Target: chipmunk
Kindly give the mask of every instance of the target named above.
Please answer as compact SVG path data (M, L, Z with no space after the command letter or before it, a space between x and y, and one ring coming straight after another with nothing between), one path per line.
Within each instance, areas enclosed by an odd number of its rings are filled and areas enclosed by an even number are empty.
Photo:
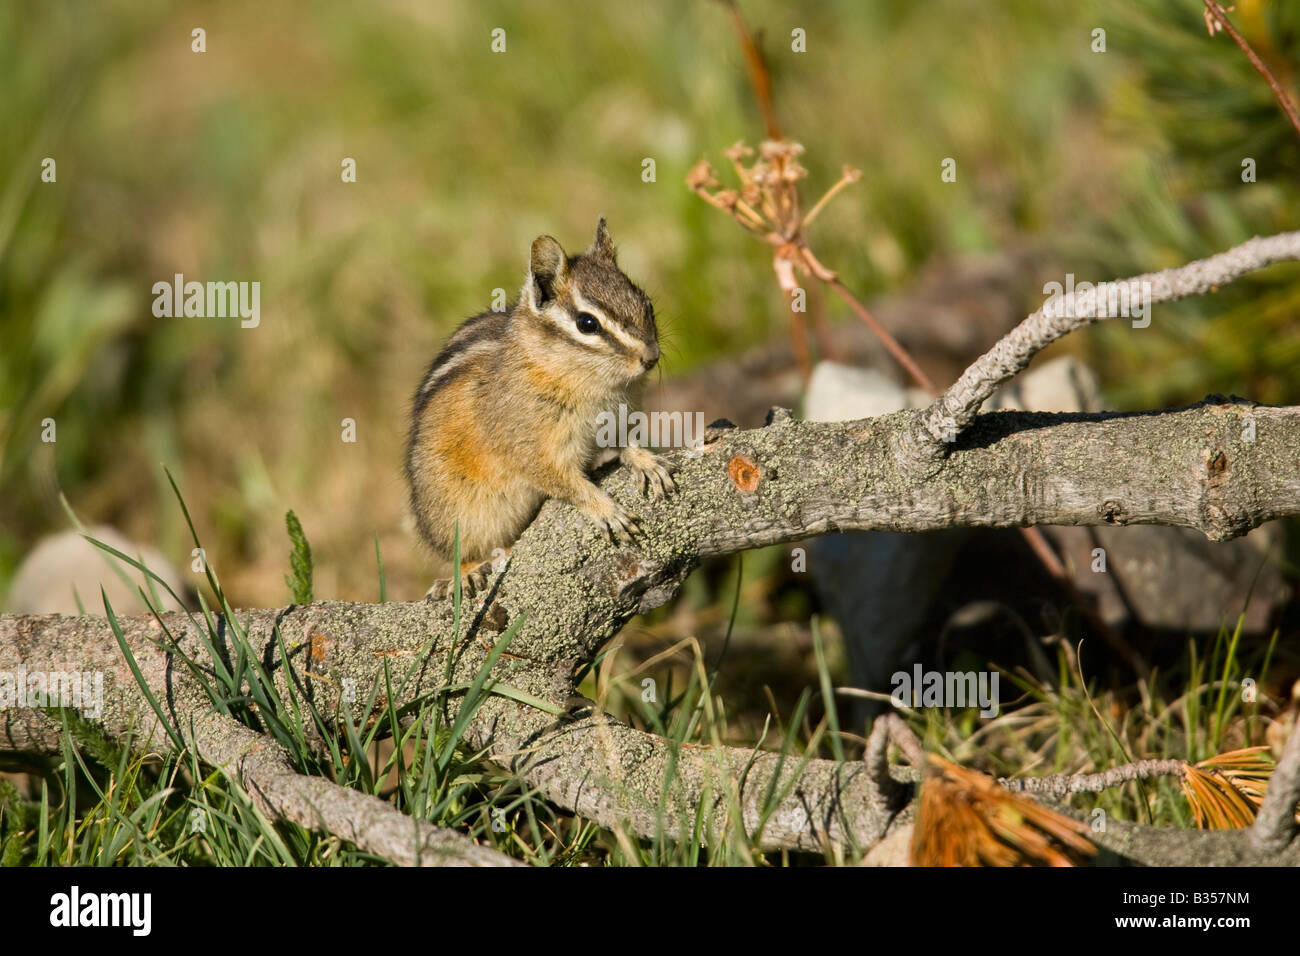
M653 308L648 296L617 267L615 247L602 217L591 245L582 255L567 256L557 239L543 235L532 242L529 271L518 300L504 312L484 312L464 322L430 365L414 398L406 462L411 507L421 539L441 558L450 560L457 526L460 537L461 576L477 566L469 585L481 584L496 550L507 551L535 516L545 498L556 498L574 506L618 543L630 543L641 529L638 519L595 485L588 474L597 454L597 415L639 398L639 386L661 357ZM660 498L676 489L672 468L665 460L638 446L620 448L620 461L640 474L643 491ZM430 588L430 598L445 594L447 581Z

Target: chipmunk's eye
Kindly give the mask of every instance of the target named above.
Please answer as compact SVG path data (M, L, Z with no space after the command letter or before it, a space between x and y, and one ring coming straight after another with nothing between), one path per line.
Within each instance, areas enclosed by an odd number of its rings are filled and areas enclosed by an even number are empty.
M576 318L576 324L579 331L585 334L595 334L600 328L600 324L597 318L588 312L580 312Z

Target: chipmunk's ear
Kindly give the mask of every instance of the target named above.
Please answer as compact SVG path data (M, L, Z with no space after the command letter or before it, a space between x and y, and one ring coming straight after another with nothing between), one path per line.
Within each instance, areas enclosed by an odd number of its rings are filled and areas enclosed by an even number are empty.
M604 217L599 220L593 242L586 252L586 255L601 259L611 264L616 264L616 250L611 236L608 230Z
M558 241L550 236L544 235L535 239L531 247L529 280L525 283L524 296L534 308L540 308L556 295L556 286L566 277L568 270L567 256Z

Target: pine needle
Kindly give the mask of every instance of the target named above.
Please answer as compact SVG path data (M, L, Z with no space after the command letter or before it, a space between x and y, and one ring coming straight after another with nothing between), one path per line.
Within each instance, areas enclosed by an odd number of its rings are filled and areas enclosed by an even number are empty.
M990 776L957 765L931 754L928 775L922 787L920 813L911 848L914 866L1001 866L1034 865L1072 866L1097 850L1087 838L1088 825L1058 813L1025 796L1006 791Z
M1275 765L1267 746L1258 746L1227 752L1187 766L1182 782L1182 790L1199 829L1242 829L1252 824L1264 797L1268 779Z

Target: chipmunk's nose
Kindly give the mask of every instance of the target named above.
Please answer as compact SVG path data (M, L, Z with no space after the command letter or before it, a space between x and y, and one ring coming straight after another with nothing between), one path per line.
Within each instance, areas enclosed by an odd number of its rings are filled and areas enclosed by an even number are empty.
M656 366L660 356L660 350L657 344L651 344L647 350L645 355L641 360L644 370L648 372Z

